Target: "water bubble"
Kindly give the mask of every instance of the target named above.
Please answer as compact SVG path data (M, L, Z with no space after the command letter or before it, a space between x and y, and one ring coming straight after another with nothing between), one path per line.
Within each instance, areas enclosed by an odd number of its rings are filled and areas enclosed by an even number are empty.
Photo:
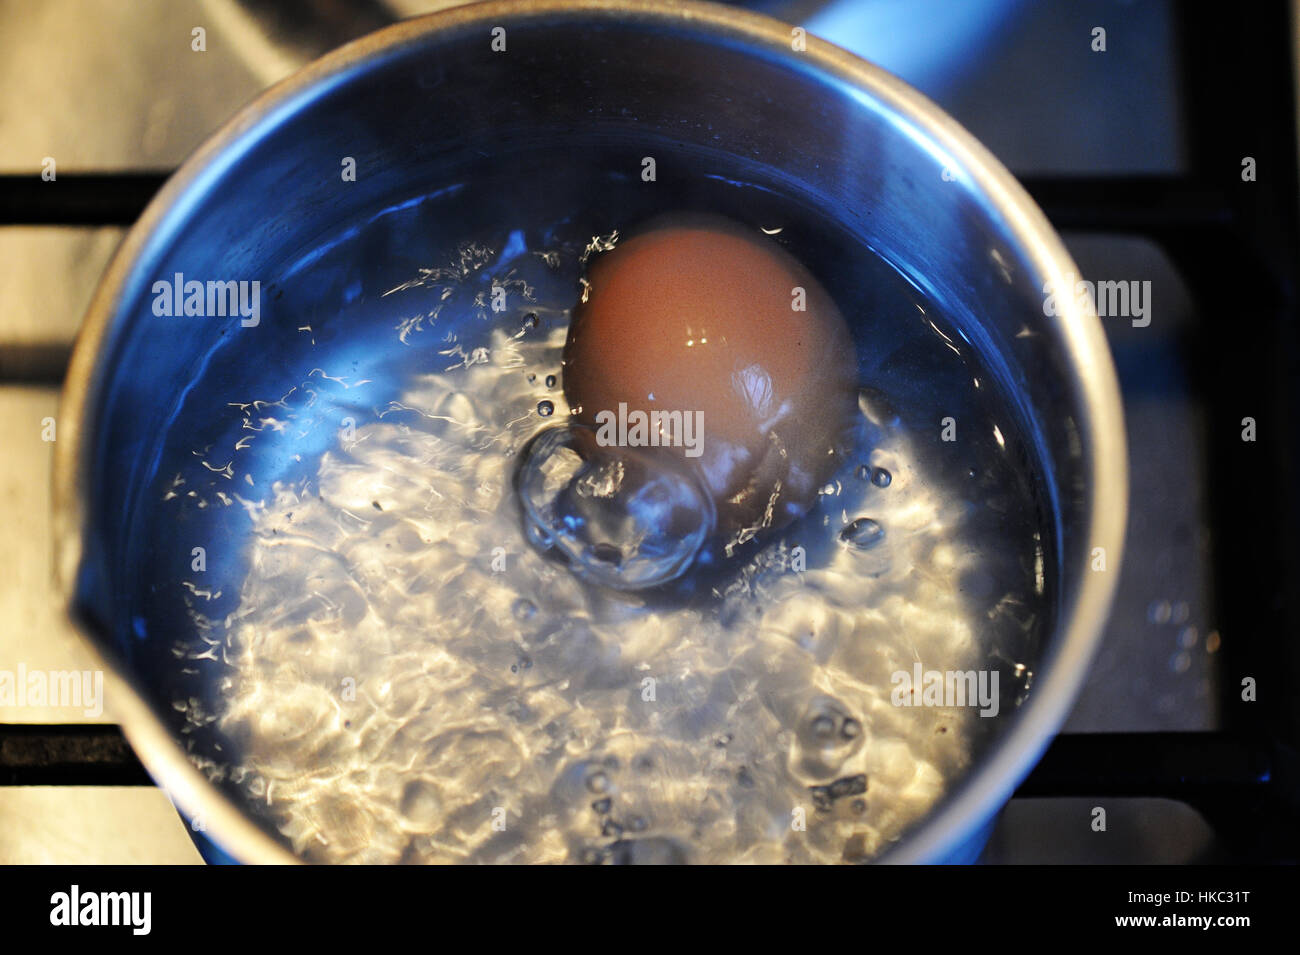
M609 778L604 772L598 771L589 776L586 781L587 788L594 793L603 793L607 791L609 787Z
M556 375L548 375L545 379L545 383L546 387L551 388L555 388L557 381Z
M414 823L427 825L434 824L442 811L442 805L436 788L426 781L415 780L408 783L403 791L400 807L401 814Z
M846 526L840 533L840 540L849 546L860 550L864 550L872 547L879 543L884 537L884 529L877 521L861 516Z
M607 542L600 542L590 546L587 551L587 555L594 561L604 564L616 569L621 568L623 556L621 548L615 544Z
M869 465L863 464L857 467L855 471L856 477L861 480L866 481L871 479L873 469Z
M858 795L867 792L867 780L864 773L853 776L840 778L828 785L809 786L814 806L818 811L829 811L836 800L849 796Z
M533 312L529 312L525 317L523 323L525 328L530 330L535 329L539 326L539 320L537 314Z
M892 481L892 475L887 469L880 467L876 467L872 469L870 479L872 484L881 489L889 487Z
M671 581L684 573L715 526L712 500L691 477L673 467L671 462L633 449L600 447L592 430L580 426L550 429L539 434L526 448L514 482L523 509L529 539L541 550L552 551L566 560L575 574L617 590L637 590Z
M836 776L847 759L861 747L862 723L850 715L846 708L833 698L820 696L812 700L798 726L790 754L790 767L795 775L805 777L810 781L830 779Z
M536 373L529 373L526 378L527 382L531 384L536 381Z
M595 812L601 815L605 815L609 813L612 807L612 798L606 797L592 802L591 807Z
M516 620L523 622L534 617L537 612L537 606L530 601L524 598L520 598L514 602L512 609L512 614Z
M552 415L555 407L553 402L546 399L544 399L538 402L537 408L538 414L543 417L548 417Z

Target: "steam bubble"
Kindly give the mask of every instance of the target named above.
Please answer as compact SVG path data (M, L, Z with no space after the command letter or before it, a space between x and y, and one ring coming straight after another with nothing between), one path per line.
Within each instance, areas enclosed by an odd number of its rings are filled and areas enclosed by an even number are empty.
M515 487L524 515L526 535L536 548L561 556L578 576L617 590L640 590L672 581L684 573L714 529L716 520L711 498L690 474L675 466L670 456L656 456L632 448L601 447L591 429L575 424L541 431L525 448L515 478Z

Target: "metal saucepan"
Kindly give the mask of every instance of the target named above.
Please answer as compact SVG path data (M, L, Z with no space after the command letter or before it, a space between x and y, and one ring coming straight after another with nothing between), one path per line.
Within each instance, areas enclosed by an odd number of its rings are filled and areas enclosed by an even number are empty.
M183 664L175 646L195 638L186 621L157 601L148 554L164 542L142 539L142 492L173 453L164 440L181 400L206 387L207 357L226 336L244 336L248 380L273 379L278 358L242 315L190 320L158 316L151 308L153 283L176 274L255 279L288 248L302 249L378 205L434 192L482 159L545 143L596 144L637 158L652 148L681 157L729 154L798 187L968 321L969 340L1000 367L1034 431L1058 540L1048 562L1055 581L1056 609L1037 655L1032 694L956 787L884 857L899 862L969 859L987 826L1065 719L1099 639L1117 578L1127 505L1126 448L1115 374L1099 322L1077 300L1060 298L1055 316L1044 314L1045 287L1066 288L1077 270L1045 218L1009 173L953 120L894 76L775 20L709 4L603 0L530 0L478 4L395 25L339 49L271 89L237 114L179 169L132 229L94 296L66 378L55 477L57 573L71 613L106 669L107 702L150 772L219 845L242 862L292 861L294 855L205 773L219 757L201 732L181 731L173 704ZM504 28L509 54L488 53L496 27ZM355 160L356 180L340 185L343 157Z

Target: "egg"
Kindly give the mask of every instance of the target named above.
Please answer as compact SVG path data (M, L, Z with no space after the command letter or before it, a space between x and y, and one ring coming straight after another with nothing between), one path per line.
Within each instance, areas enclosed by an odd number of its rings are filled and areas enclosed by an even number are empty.
M563 389L576 420L630 444L652 443L678 467L690 469L714 500L719 530L737 541L784 526L805 512L836 467L856 403L856 359L853 338L832 297L809 271L771 237L719 216L691 215L657 220L589 260L582 302L576 307L563 353ZM651 427L637 429L638 412Z

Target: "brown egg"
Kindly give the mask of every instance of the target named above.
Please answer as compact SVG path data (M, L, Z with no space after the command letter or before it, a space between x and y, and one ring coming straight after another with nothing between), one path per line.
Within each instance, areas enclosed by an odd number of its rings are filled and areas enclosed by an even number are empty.
M733 540L785 525L805 511L838 463L838 450L855 408L856 362L852 337L832 298L808 271L770 237L720 217L696 215L658 221L590 260L586 299L576 308L564 352L564 392L579 421L597 428L635 419L635 412L683 412L681 428L670 415L662 415L649 433L679 465L692 468L714 498L721 531ZM645 435L628 426L625 444L646 444ZM693 422L703 427L697 436L686 428Z

